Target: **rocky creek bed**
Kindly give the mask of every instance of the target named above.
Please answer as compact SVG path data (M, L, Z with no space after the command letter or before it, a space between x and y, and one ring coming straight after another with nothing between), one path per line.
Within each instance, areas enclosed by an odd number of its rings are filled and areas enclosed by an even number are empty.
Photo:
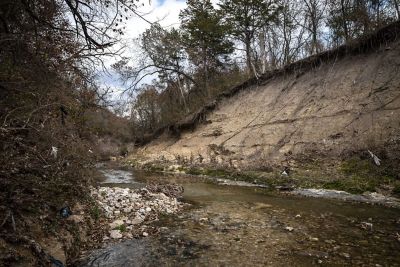
M134 187L139 183L143 188L129 188L129 181L111 186L107 184L93 190L94 196L108 214L109 228L103 247L85 254L79 266L262 266L309 266L313 265L332 266L400 266L400 209L365 204L339 201L334 199L306 198L299 196L276 194L265 188L214 183L207 179L197 180L193 177L134 172L131 178ZM156 186L146 185L162 180L173 182L180 185ZM184 190L180 199L182 186Z
M103 240L106 241L110 239L129 239L140 236L147 236L157 230L146 225L152 222L157 221L160 215L166 215L175 213L182 209L186 205L176 199L182 194L183 190L181 186L169 184L160 185L158 184L151 184L140 189L136 189L113 187L105 187L91 188L91 194L104 212L109 221L109 226L110 230L108 235L104 236Z

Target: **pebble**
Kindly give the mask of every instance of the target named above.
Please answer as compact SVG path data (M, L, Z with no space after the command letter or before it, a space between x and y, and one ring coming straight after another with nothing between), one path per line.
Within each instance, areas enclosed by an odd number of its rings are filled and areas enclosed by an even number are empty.
M123 211L125 213L131 213L132 212L132 208L124 208Z
M147 232L143 232L142 234L145 238L146 237L149 235Z
M341 255L347 259L349 259L351 257L350 254L346 253L342 253Z
M131 223L132 225L136 225L141 223L145 220L141 219L143 218L137 217L133 219L132 218Z
M200 218L199 221L200 222L208 222L208 218L206 217L202 217L204 218Z
M123 225L124 225L124 224L123 220L116 220L111 223L109 225L111 229L115 229L115 228L120 226Z
M289 231L290 232L291 232L295 229L292 227L289 226L285 227L285 230Z
M120 231L121 230L111 230L110 233L110 237L114 239L119 239L123 237Z

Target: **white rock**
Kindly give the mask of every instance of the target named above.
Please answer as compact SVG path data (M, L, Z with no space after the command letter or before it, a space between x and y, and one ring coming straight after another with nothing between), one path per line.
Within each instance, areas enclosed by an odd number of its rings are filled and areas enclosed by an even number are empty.
M150 207L146 207L146 212L151 212L152 209Z
M292 227L289 226L285 227L285 230L289 231L290 232L291 232L295 229Z
M128 207L129 208L124 208L123 211L125 213L131 213L132 212L132 208Z
M132 239L133 237L132 233L127 233L125 234L126 238Z
M121 234L120 230L111 230L110 233L110 237L114 239L118 239L122 238L122 234Z
M140 217L135 217L135 218L131 220L131 224L134 225L136 225L141 223L145 220Z
M147 238L148 234L147 232L143 232L142 234L145 238L146 236Z
M117 220L113 221L113 222L109 224L110 228L113 229L122 225L124 225L124 222L121 220Z

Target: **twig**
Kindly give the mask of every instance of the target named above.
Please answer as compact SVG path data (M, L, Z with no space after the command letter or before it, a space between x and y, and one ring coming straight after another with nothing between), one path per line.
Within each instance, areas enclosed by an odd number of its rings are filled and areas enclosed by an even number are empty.
M14 217L12 211L10 211L11 215L12 226L14 231L15 233L16 231L16 226Z
M3 227L6 222L8 218L11 214L11 210L10 212L9 210L5 218L0 226L0 228Z

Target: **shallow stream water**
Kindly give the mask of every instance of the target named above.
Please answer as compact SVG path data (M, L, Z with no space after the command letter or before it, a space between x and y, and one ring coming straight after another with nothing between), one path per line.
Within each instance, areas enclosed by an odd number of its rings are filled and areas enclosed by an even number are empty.
M110 244L99 250L93 251L82 266L290 266L310 266L314 265L329 266L400 266L400 210L378 206L345 202L334 200L307 198L278 194L263 188L241 186L219 185L207 180L186 176L151 174L147 173L105 170L104 186L139 187L150 181L168 180L182 185L185 189L183 199L192 205L179 214L162 217L156 224L160 230L160 234L138 239L124 241L118 244Z

